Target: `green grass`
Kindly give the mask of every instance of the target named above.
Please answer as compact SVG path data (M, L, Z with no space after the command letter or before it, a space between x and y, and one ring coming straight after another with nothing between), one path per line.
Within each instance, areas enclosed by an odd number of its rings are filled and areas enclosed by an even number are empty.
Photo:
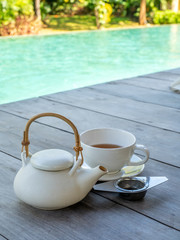
M126 17L112 17L111 20L111 22L107 24L106 23L106 28L117 27L126 27L135 26L139 25L137 21L133 21L130 19Z
M96 21L95 16L86 15L84 16L74 15L76 16L69 17L49 16L46 19L47 27L51 29L58 30L66 31L81 30L93 30L97 29L96 25ZM139 24L127 18L117 17L112 17L111 22L110 22L103 26L103 28L110 28L125 27L136 26Z

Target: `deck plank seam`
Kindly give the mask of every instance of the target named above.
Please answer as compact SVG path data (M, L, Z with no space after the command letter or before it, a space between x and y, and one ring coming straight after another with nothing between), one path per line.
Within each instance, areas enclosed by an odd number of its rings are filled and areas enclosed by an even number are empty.
M118 97L122 99L130 99L134 101L144 103L148 103L154 105L165 107L177 110L178 110L179 112L180 108L178 108L170 106L160 104L151 102L150 101L146 101L138 100L134 98L130 97L132 98L128 97L130 98L125 97L121 97L121 96L115 93L110 92L112 91L97 89L94 87L88 87L88 89L95 90L97 93L97 91L103 93L107 95Z
M130 82L126 82L125 83L126 79L124 80L124 79L119 81L123 81L121 82L123 83L117 83L116 85L116 81L118 82L119 80L115 80L115 81L108 82L105 84L111 85L112 83L112 86L114 82L116 86L117 85L118 85L122 84L135 87L144 89L148 90L147 89L153 90L164 93L172 93L172 91L168 90L170 91L166 90L162 90L151 87L146 87L134 84L132 82L128 83ZM128 77L127 81L130 79ZM96 86L95 84L94 86Z
M36 119L35 123L45 126L55 129L59 130L60 131L65 132L69 134L72 134L73 136L74 133L70 131L62 129L63 128L59 128L45 123L40 122L37 120ZM161 161L160 159L150 158L151 159L155 161L160 162L173 167L180 168L180 167L172 164ZM28 118L22 117L18 115L14 114L4 111L1 112L3 112L14 115L15 116L23 119L28 120ZM4 151L0 149L1 152L5 153ZM9 155L13 157L15 156L13 156L9 154ZM19 158L15 157L16 158L18 159Z
M125 83L123 79L122 81L122 84L126 85L140 88L145 89L149 89L157 91L164 93L169 93L169 91L167 90L162 90L150 87L146 87L134 84L131 82L132 83L126 82ZM112 82L107 82L108 85L112 85L111 84L113 85L113 82L115 82L116 83L116 81L114 81ZM119 83L118 83L115 85L119 85ZM129 79L128 77L127 82Z
M99 111L86 108L75 105L73 105L69 103L62 102L54 99L51 99L47 97L38 97L40 98L54 102L62 104L69 106L74 107L85 110L93 112L107 116L110 116L116 118L121 119L132 122L147 126L163 130L175 133L180 133L180 131L176 131L162 127L155 126L153 125L149 125L151 124L141 122L126 118L117 116L116 115L106 114L108 113L99 112ZM1 108L0 110L1 112ZM9 113L8 111L7 113Z
M55 129L60 130L64 132L69 133L73 135L74 133L70 131L60 128L59 128L55 126L50 125L39 121L37 120L36 120L33 122L49 127ZM22 116L20 116L19 115L6 111L0 109L0 112L3 112L14 116L28 121L30 119ZM22 136L23 134L23 128L22 130Z
M148 161L150 160L153 161L166 165L170 166L171 167L179 169L180 167L180 166L176 166L176 165L161 161L161 160L150 157ZM20 156L19 158L1 149L0 148L0 152L9 156L16 159L16 160L21 161L21 160ZM70 132L68 132L71 134L74 134ZM70 147L69 148L70 150Z
M162 78L158 77L160 76L155 77L155 76L142 75L137 77L142 78L144 77L153 79L158 80L163 80L163 81L171 83L175 81L176 80L170 80ZM179 76L180 76L179 74L174 74Z
M120 119L129 121L135 123L137 123L143 125L148 126L159 129L175 133L180 133L180 131L176 131L169 129L163 128L156 126L145 123L140 122L126 118L120 117L114 115L106 114L108 113L99 112L95 110L89 109L82 107L81 107L74 105L69 104L55 100L43 97L38 97L49 101L50 101L66 105L74 107L88 111L93 112L107 116L108 116ZM29 118L26 118L22 116L0 109L0 112L2 112L21 118L27 120L29 120ZM66 132L66 130L58 128L59 127L52 126L38 121L34 121L34 122L42 124L46 126L47 126L59 129L65 132Z
M118 202L107 197L103 196L100 194L96 193L98 195L115 203L116 204L120 205L136 212L137 213L142 215L161 224L172 229L177 231L180 232L180 229L174 227L168 224L162 222L152 217L147 215L144 213L139 212L139 211L128 206L121 204L123 203L118 203ZM91 192L95 193L95 192L94 190Z
M177 72L173 72L176 71L177 68L174 69L166 70L163 72L168 73L169 73L180 76L180 71L179 73ZM179 69L179 68L178 67L178 69ZM157 73L158 73L158 72L157 71Z
M19 158L15 156L4 151L0 149L0 152L11 157L17 159L15 160L21 161L21 160L20 156Z
M180 167L180 166L177 166L173 164L167 163L169 162L164 162L161 160L150 157L149 160L151 160L155 161L159 163L165 164L169 166L174 167L179 169Z
M10 240L4 236L4 235L0 233L0 236L7 240Z

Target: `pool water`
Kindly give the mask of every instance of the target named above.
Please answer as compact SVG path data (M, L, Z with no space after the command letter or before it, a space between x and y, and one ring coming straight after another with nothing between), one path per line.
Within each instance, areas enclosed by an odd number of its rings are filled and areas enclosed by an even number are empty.
M72 89L104 82L137 76L163 70L175 68L180 66L180 25L167 26L148 28L131 29L104 31L96 31L45 36L35 36L7 38L0 38L0 104L5 103Z

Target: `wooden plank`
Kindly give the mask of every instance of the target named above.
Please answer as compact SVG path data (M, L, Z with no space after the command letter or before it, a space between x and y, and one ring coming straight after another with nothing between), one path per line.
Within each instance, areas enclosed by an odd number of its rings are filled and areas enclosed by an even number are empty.
M156 90L169 92L171 91L170 88L171 83L168 81L166 81L158 79L143 77L138 77L134 78L131 78L123 80L122 79L122 83L131 85L136 86L144 87L144 88ZM173 81L172 82L173 84Z
M72 147L74 143L74 139L72 134L60 131L57 130L37 123L34 123L31 128L30 131L30 136L31 134L30 141L31 141L30 148L32 152L36 152L36 151L48 148L63 148L69 151L71 150L73 153ZM12 123L7 125L7 121L4 119L8 119L7 115L9 114L5 113L2 116L2 123L0 124L4 130L4 132L8 132L10 128L11 130L11 134L9 138L5 137L5 135L1 135L0 139L2 139L0 143L1 149L6 152L17 157L18 159L20 156L20 149L21 135L19 130L23 124L24 126L26 121L26 120L19 118L15 116L11 116L12 122ZM3 122L5 123L3 127ZM164 155L164 152L161 154ZM160 169L158 168L156 167L156 169ZM5 127L8 126L8 128Z
M169 72L176 74L180 74L180 68L175 68L177 69L172 69L166 71Z
M30 126L30 135L29 133L30 143L29 148L32 153L45 149L52 148L60 148L74 152L73 148L75 144L75 140L72 133L67 134L64 132L59 130L59 131L55 128L48 127L41 124L35 123ZM20 156L21 150L21 142L23 137L23 133L27 120L10 115L8 117L7 114L1 113L0 122L1 129L0 130L0 150L9 154L17 158L21 157Z
M163 164L156 161L151 160L146 164L145 169L141 175L144 176L166 176L169 180L161 185L157 186L153 188L149 189L145 197L142 201L137 201L133 202L125 200L120 198L118 193L111 193L96 191L99 195L103 196L117 203L122 204L132 209L142 213L167 225L179 230L180 232L180 195L179 191L176 191L177 185L179 182L180 177L180 173L179 168L174 167Z
M154 78L159 79L166 81L168 81L172 82L176 81L180 79L179 73L177 73L170 71L172 72L166 71L162 71L164 72L160 72L144 75L142 77Z
M3 236L0 234L0 240L9 240Z
M169 90L169 92L153 90L131 85L118 81L116 82L111 82L104 84L100 84L89 87L99 91L100 92L115 96L121 97L143 102L146 103L150 103L157 104L157 105L180 109L180 96L179 94L175 94Z
M178 110L171 108L148 103L139 102L131 99L114 96L99 92L94 89L86 88L82 88L76 90L48 95L43 98L49 99L63 103L72 105L95 111L122 118L157 127L164 129L180 132L180 126L179 122L180 116L180 110Z
M30 139L31 143L30 148L32 152L36 152L36 151L48 148L62 148L67 150L73 152L72 148L74 141L72 134L67 133L56 130L58 129L53 129L47 126L42 126L35 122L31 129L31 137ZM172 188L173 190L178 181L179 177L179 168L171 168L166 165L165 166L161 163L157 163L149 159L149 163L146 164L144 175L157 175L162 174L167 176L171 181L172 185L168 186L167 184L160 196L159 192L155 192L153 197L158 201L157 199L161 199L161 195L169 196ZM4 150L11 155L15 154L18 159L20 156L20 140L17 142L18 131L17 130L10 133L12 134L10 138L0 137L0 139L3 139L4 141L0 143ZM177 202L172 199L168 200L173 209L179 214L178 209L180 197L179 191L176 195ZM14 116L12 116L14 125L18 127L24 125L25 120ZM157 209L150 209L149 215L156 215ZM165 206L163 204L161 208L158 204L159 211L163 211ZM12 125L9 125L9 128L12 129ZM145 208L146 208L147 201L145 205L144 203ZM157 218L160 218L158 213ZM165 217L161 220L164 221ZM160 217L163 216L161 213ZM161 170L159 174L159 169ZM5 148L4 146L8 146ZM178 220L177 222L176 224L178 224ZM9 147L8 143L10 144ZM21 138L21 136L18 137ZM18 149L19 146L19 151ZM141 213L141 208L140 211Z
M40 239L49 240L62 239L73 239L84 240L97 239L108 240L113 238L114 240L125 239L152 240L155 236L159 240L167 240L171 239L175 240L179 240L180 236L180 232L177 231L154 220L113 202L89 192L89 194L85 199L79 203L67 208L55 211L45 211L33 208L19 201L13 192L12 184L16 173L20 166L20 162L5 154L0 153L0 161L1 167L0 184L2 197L0 200L1 205L0 220L0 233L9 239L17 240L21 240L25 239L29 240ZM155 206L149 205L149 209Z
M0 137L0 149L6 152L13 154L18 158L20 154L20 144L22 140L22 133L27 122L27 119L43 111L52 112L56 112L65 116L75 123L78 129L79 133L88 129L93 128L109 127L120 128L132 132L137 137L137 143L141 143L145 145L149 148L151 157L166 163L178 166L180 167L180 161L179 163L180 155L179 146L180 138L180 134L145 125L111 116L67 105L54 102L40 98L3 105L0 108L11 113L19 115L21 117L26 118L25 120L7 113L0 112L0 130L1 128ZM60 144L65 136L55 129L54 131L48 133L48 128L44 128L41 126L34 124L34 128L29 129L31 132L32 142L38 143L38 141L43 141L43 139L38 140L38 135L41 134L46 144L46 149L48 146L48 135L49 137L49 141L52 147L60 147L54 141L54 135ZM66 131L72 132L71 128L66 124L58 119L50 118L42 118L37 121ZM68 144L70 140L73 141L73 136L72 138L66 140ZM67 147L67 145L62 147ZM33 150L38 150L37 148Z

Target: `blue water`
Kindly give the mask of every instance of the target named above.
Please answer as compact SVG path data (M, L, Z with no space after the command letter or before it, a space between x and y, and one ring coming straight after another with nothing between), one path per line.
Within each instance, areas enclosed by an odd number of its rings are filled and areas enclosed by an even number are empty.
M96 31L48 36L15 37L13 38L0 38L0 103L5 103L48 94L72 89L104 82L131 77L173 68L180 67L180 25L165 26L149 28L103 31Z

